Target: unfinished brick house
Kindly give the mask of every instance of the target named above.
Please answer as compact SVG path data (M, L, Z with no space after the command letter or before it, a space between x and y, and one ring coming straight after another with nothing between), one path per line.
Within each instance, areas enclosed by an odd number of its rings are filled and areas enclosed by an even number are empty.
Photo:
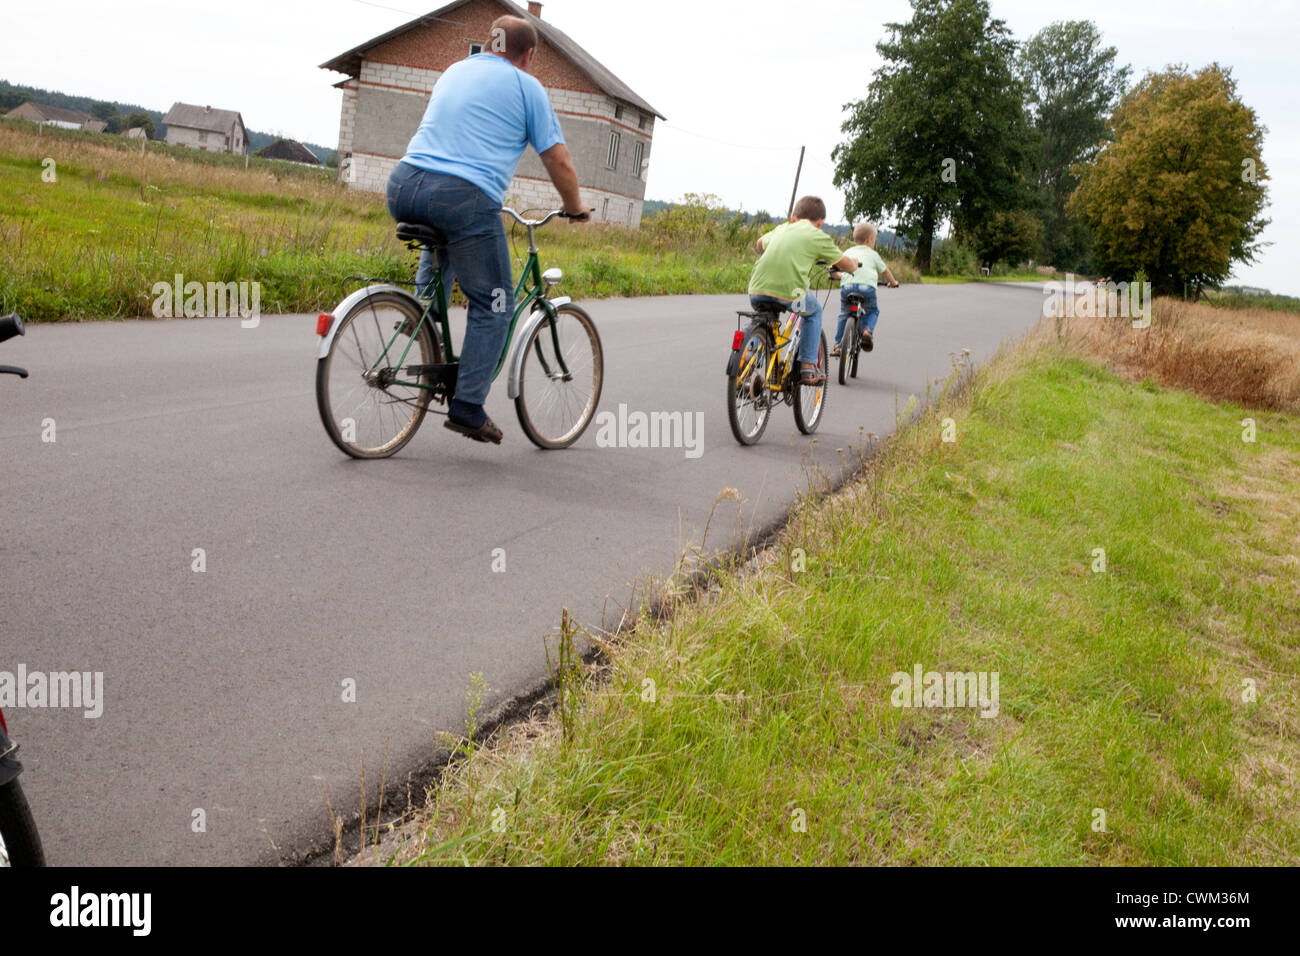
M655 120L664 117L561 31L541 19L542 3L529 3L527 11L508 0L458 0L362 44L321 65L348 76L335 85L343 91L339 144L339 177L354 188L381 192L420 122L436 80L451 64L481 51L496 17L509 14L529 19L540 36L532 72L550 95L579 174L581 193L596 219L639 227ZM522 157L506 199L518 208L558 208L560 200L535 152L530 147Z

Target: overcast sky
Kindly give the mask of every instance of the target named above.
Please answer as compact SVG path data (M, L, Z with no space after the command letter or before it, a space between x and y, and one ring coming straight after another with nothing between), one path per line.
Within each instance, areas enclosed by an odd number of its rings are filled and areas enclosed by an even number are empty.
M831 149L841 140L842 104L862 96L880 60L874 48L888 22L909 19L907 0L864 3L857 0L751 0L742 3L666 0L635 4L608 0L549 0L542 11L668 118L656 131L646 197L673 200L688 192L714 192L729 206L785 212L801 144L809 148L799 192L823 195L833 222L843 219L842 198L832 185ZM331 86L342 76L317 68L320 63L439 5L406 0L204 0L44 0L38 3L0 0L0 79L165 110L176 100L241 111L247 127L336 146L341 94ZM1195 69L1216 60L1232 67L1242 97L1268 128L1263 156L1271 173L1268 246L1256 265L1237 269L1238 280L1300 296L1300 188L1292 174L1300 158L1295 44L1300 33L1300 5L1294 0L1249 0L1235 5L1205 0L1093 0L1087 4L1039 0L992 0L992 9L1021 41L1056 19L1092 19L1136 75L1179 61Z

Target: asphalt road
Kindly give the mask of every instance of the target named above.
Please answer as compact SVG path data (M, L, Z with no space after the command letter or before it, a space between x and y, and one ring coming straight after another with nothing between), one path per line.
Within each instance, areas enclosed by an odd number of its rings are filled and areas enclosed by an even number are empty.
M683 544L697 539L721 490L740 489L745 527L762 528L786 511L814 463L833 475L862 429L886 435L894 426L896 406L951 370L950 353L967 347L981 361L1037 322L1042 296L1031 289L983 283L884 290L877 346L848 388L833 384L816 443L797 434L789 407L778 409L760 445L742 449L729 434L724 401L724 367L742 295L592 301L607 355L602 410L703 412L703 453L689 458L686 449L599 448L594 427L569 451L539 452L522 434L500 381L488 409L507 434L501 447L476 444L447 431L432 416L398 458L355 462L335 450L319 422L314 399L315 316L267 316L252 330L233 318L42 325L0 347L0 361L29 366L30 379L0 378L0 672L101 672L102 716L66 708L4 708L26 768L23 779L52 864L243 864L273 861L329 839L325 792L337 808L356 809L362 756L373 784L388 750L389 778L429 761L438 731L462 728L470 674L481 673L491 689L488 707L535 683L545 672L543 640L567 605L583 623L613 623L635 577L668 571ZM728 545L736 506L722 504L708 543ZM505 571L493 571L494 549L504 549ZM195 549L203 549L205 571L194 571Z

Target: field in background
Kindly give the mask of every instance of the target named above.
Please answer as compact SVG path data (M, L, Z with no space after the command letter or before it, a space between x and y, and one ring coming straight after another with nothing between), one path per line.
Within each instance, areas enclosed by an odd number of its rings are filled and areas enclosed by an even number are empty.
M186 282L260 282L263 313L309 312L332 307L343 295L342 279L350 274L405 281L413 276L415 256L396 240L382 196L339 188L329 171L254 158L245 172L242 158L150 143L144 156L136 143L118 137L47 130L38 137L33 124L0 120L0 311L15 310L30 320L132 317L151 314L153 285L182 274ZM641 230L595 224L576 226L557 221L538 234L544 266L560 266L566 275L560 291L575 298L700 293L744 293L753 264L759 227L715 220L706 209L669 210L647 221ZM522 230L511 227L512 247L519 262L527 252ZM894 267L901 280L916 279L915 270L901 262ZM42 180L46 159L54 159L55 183Z
M1092 340L1046 322L1029 343L974 376L962 375L929 412L887 444L860 479L835 496L819 493L819 476L759 568L715 575L662 622L645 621L610 644L594 683L562 666L558 709L512 727L493 745L474 740L474 710L485 689L467 674L468 735L395 862L430 864L595 864L1286 865L1300 854L1298 686L1300 613L1300 414L1267 410L1278 398L1251 376L1229 389L1245 404L1217 404L1157 386L1162 353L1131 345L1166 333L1108 330L1125 355L1122 379L1092 360ZM993 717L971 707L896 707L894 676L924 671L999 674L999 702ZM1291 336L1267 361L1296 348L1295 332L1250 318L1251 330L1221 346L1266 349L1254 336ZM1223 335L1203 310L1162 316L1186 340ZM729 525L734 502L722 496L716 525ZM1243 418L1256 422L1255 441L1243 441ZM955 441L941 440L950 417Z

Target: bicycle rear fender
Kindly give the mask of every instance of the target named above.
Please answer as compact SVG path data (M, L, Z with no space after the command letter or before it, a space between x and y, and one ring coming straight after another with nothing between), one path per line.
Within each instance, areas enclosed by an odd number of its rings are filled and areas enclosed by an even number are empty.
M554 310L572 301L570 297L565 296L547 300L539 300L527 319L517 331L515 337L515 345L509 360L508 389L507 394L510 399L516 399L519 394L519 383L525 357L524 348L534 330L549 314L545 306L549 305Z
M397 286L385 284L375 284L356 290L339 303L333 311L334 320L328 333L321 339L318 350L318 359L323 359L327 356L342 319L353 309L369 296L381 293L389 293L404 297L410 300L416 308L417 314L423 312L424 304L410 292Z

